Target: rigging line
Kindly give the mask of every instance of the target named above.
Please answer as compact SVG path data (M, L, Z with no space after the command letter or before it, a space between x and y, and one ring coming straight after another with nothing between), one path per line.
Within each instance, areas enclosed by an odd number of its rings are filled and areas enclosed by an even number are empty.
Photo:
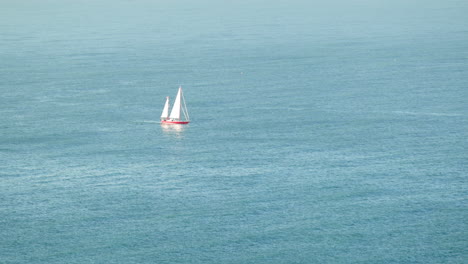
M187 120L190 120L187 109L185 99L183 92L181 93L182 95L182 97L184 105L183 109L182 109L184 113L184 115L186 115Z

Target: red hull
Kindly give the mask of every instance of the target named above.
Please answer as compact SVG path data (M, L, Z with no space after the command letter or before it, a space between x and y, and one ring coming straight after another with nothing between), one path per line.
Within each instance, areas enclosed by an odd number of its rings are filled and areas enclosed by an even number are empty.
M172 121L164 120L160 122L163 124L187 124L190 122L188 121Z

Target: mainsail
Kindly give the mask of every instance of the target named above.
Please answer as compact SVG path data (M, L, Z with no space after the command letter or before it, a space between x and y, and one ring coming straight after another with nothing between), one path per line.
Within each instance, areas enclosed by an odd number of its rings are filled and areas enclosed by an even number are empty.
M181 99L182 89L180 86L173 106L170 116L170 118L176 120L180 120L181 108Z

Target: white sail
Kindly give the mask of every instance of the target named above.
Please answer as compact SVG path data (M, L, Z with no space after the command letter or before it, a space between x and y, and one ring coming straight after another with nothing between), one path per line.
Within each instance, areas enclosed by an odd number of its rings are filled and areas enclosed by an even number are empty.
M173 106L170 116L170 118L176 120L180 120L181 109L181 105L182 89L180 86Z
M169 97L166 97L166 101L164 106L163 111L161 115L161 119L167 119L169 114Z

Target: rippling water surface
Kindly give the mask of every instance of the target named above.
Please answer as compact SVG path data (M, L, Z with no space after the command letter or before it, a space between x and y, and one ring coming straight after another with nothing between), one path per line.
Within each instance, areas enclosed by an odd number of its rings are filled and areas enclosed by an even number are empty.
M463 1L259 1L144 1L57 1L5 1L0 6L0 263L463 263L467 258L467 213L468 63L468 5ZM179 85L183 86L192 121L189 126L161 126L158 121L166 96L174 97Z

